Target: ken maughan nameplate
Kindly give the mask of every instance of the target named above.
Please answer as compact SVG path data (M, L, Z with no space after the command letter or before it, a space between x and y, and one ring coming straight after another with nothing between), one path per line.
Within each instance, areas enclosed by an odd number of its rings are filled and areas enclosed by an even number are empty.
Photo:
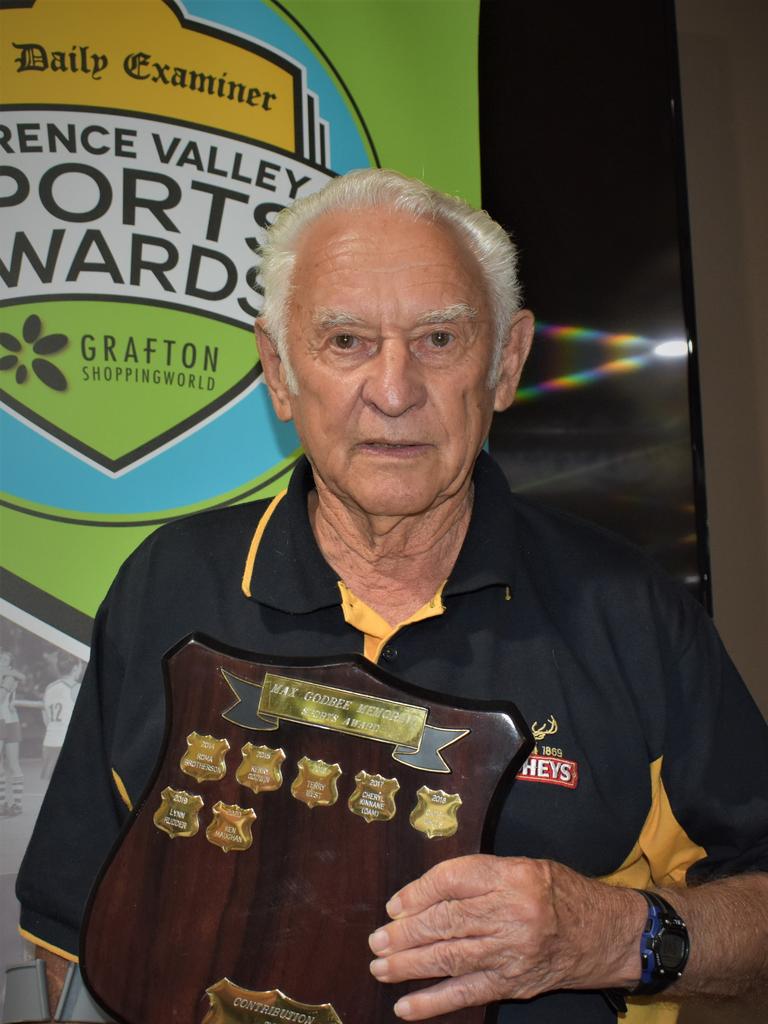
M384 1024L393 1020L392 1003L417 984L383 985L370 976L367 936L386 920L384 905L391 895L439 861L487 848L492 805L531 749L530 734L513 706L449 699L404 683L358 656L291 661L221 648L215 642L194 636L182 642L165 658L169 727L159 766L118 846L112 852L92 896L83 933L81 964L88 987L110 1015L125 1024L274 1024ZM485 1012L478 1007L443 1017L452 1024L480 1024Z

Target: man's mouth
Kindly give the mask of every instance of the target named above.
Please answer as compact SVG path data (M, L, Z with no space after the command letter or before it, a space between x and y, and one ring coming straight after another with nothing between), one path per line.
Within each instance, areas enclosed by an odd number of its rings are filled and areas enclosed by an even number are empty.
M394 440L370 439L359 443L357 447L362 450L373 453L400 455L415 455L431 447L427 442L410 440Z

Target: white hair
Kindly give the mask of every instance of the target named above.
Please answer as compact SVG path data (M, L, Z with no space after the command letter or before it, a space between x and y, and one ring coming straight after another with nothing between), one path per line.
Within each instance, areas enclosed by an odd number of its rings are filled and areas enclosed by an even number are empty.
M322 190L299 199L279 213L261 246L260 276L264 290L263 318L265 328L284 364L289 389L296 394L297 382L287 352L287 319L297 251L302 234L317 219L328 213L341 210L389 209L452 227L477 260L486 288L495 330L493 356L488 381L492 388L498 381L502 350L512 318L521 305L521 293L516 271L517 251L507 232L484 211L476 209L459 198L437 191L420 180L409 178L395 171L382 169L365 169L353 171L331 180Z

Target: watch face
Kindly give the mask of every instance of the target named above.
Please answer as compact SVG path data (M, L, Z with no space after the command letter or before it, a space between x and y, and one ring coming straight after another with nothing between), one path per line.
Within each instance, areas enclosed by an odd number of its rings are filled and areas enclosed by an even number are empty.
M684 959L686 950L686 942L682 935L665 930L661 937L658 949L658 957L661 964L667 970L676 970Z

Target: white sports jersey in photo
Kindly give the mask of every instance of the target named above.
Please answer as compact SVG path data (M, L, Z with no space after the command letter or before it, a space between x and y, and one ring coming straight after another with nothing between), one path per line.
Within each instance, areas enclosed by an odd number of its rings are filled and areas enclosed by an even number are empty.
M66 732L80 687L78 682L60 679L47 686L43 699L46 731L42 746L60 747L63 743Z
M7 670L0 673L0 722L11 724L19 722L18 712L15 705L15 698L18 682L21 676L13 670Z

